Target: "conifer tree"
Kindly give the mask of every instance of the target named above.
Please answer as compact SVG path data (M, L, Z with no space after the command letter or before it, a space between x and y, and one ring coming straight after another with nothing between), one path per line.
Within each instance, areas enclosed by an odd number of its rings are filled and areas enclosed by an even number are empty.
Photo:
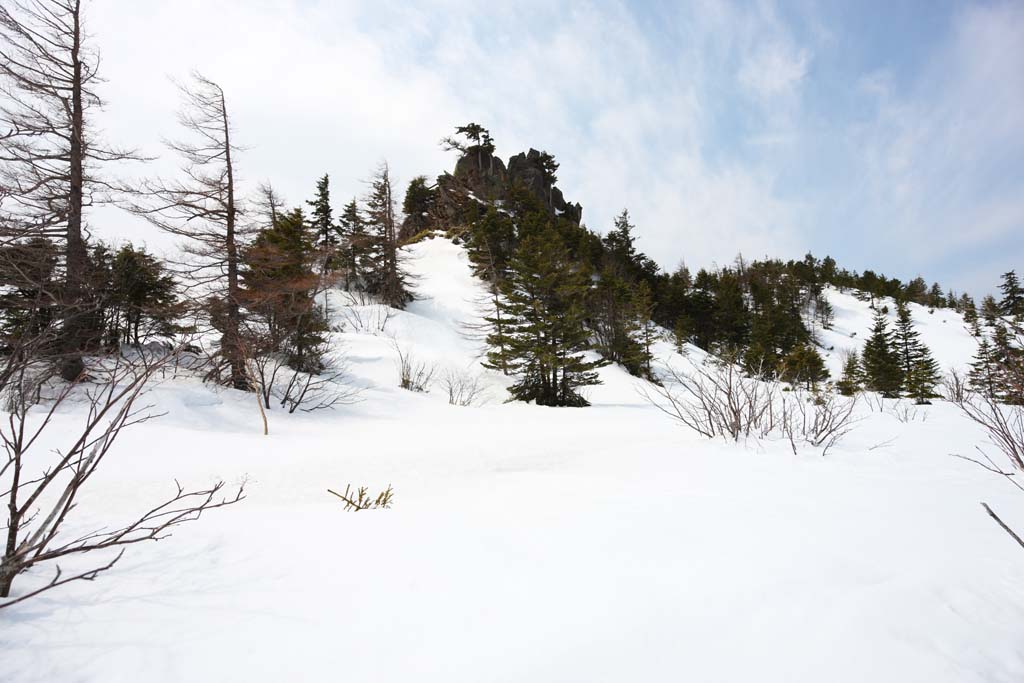
M1014 317L1020 316L1024 316L1024 291L1014 270L1010 271L1002 275L1002 281L1000 288L1003 295L999 305L1000 310L1003 315Z
M845 356L842 375L836 386L841 394L847 396L852 396L859 392L864 381L860 358L859 354L854 350L852 350Z
M888 398L898 397L902 384L902 371L897 353L894 348L894 341L885 314L880 311L876 313L871 335L865 344L862 357L866 388L877 392Z
M968 386L974 391L991 398L996 396L1000 385L1000 371L997 351L984 335L979 342L978 349L971 364L968 376Z
M914 329L912 317L908 306L901 302L897 308L897 320L893 337L894 349L898 358L903 379L909 377L915 361L921 352L920 334Z
M106 315L106 337L111 345L122 343L138 345L151 337L168 338L181 331L175 321L184 312L177 296L177 285L173 277L160 261L141 248L136 249L128 243L111 256L109 263L104 269L107 274L98 298Z
M795 347L787 354L782 363L781 375L784 380L794 385L803 384L807 390L816 390L818 384L828 380L829 374L824 362L817 350L809 344L802 344Z
M379 296L385 305L401 309L413 298L409 290L408 275L402 267L395 199L388 165L384 163L380 167L371 182L371 189L366 199L365 213L371 248L367 260L367 291Z
M652 364L653 358L653 346L659 337L657 327L653 320L654 304L651 289L645 280L641 280L637 286L634 295L634 306L638 320L639 333L638 338L638 352L636 362L646 380L655 380Z
M928 399L935 397L935 388L941 380L941 374L940 369L927 347L923 347L922 352L915 360L908 375L904 378L904 386L908 395L913 398L920 404L928 403Z
M399 235L399 240L404 243L413 237L428 229L431 223L431 216L434 210L435 198L434 190L429 186L426 176L421 175L412 179L407 188L403 203L402 209L405 216Z
M333 212L330 200L329 176L326 174L317 181L315 199L306 202L311 209L308 226L315 248L321 252L323 260L322 269L324 273L333 270L336 264L336 252L339 245L339 230L334 221Z
M317 373L322 369L322 349L328 329L327 323L313 299L319 280L314 270L317 235L310 228L300 208L279 215L275 222L259 232L253 244L245 250L242 276L244 285L243 301L247 310L257 315L263 324L263 328L251 331L249 345L256 350L286 353L289 367L299 371Z
M356 200L352 200L344 206L338 222L341 242L336 261L338 268L342 274L344 286L346 290L365 288L367 280L367 269L372 240L367 232L365 222Z
M601 383L595 370L607 361L587 361L583 355L590 345L584 323L585 313L581 303L590 281L574 265L565 246L557 236L550 231L524 239L513 260L507 287L507 306L510 334L509 348L500 361L519 379L509 392L516 401L535 401L538 405L555 406L585 406L589 403L577 392L581 387Z
M1002 313L1002 309L993 296L987 295L982 299L981 313L986 325L990 327L995 327Z

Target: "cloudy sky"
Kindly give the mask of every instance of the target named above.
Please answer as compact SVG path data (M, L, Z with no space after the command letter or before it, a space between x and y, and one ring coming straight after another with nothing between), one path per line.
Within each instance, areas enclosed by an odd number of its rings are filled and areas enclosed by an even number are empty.
M310 197L316 177L329 172L337 204L364 190L363 180L385 158L400 181L449 169L455 161L436 144L457 124L475 120L491 129L503 157L528 148L547 149L562 162L559 184L569 199L583 203L585 223L603 232L620 209L628 207L638 226L641 246L665 268L729 263L735 255L797 257L810 250L858 270L870 267L905 279L919 274L959 290L990 291L999 273L1024 263L1024 2L912 2L787 0L783 2L539 2L259 0L184 0L162 1L92 0L89 29L102 51L108 105L100 123L110 138L161 155L160 138L175 136L176 91L170 80L197 68L226 88L239 140L248 148L239 165L248 184L270 179L294 205ZM103 212L91 218L97 233L127 235L160 248L159 240L127 216ZM174 168L168 158L155 165L165 172Z

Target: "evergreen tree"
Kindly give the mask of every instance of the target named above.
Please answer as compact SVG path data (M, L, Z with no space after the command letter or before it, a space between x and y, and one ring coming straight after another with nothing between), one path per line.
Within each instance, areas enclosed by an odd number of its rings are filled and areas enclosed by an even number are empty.
M783 360L781 370L781 378L794 385L804 384L807 390L816 390L818 384L828 380L829 373L822 358L815 348L808 344L801 344L792 349Z
M323 369L322 354L328 326L319 307L315 305L314 297L319 280L314 270L317 234L310 231L301 208L279 215L276 222L260 231L254 242L244 253L243 286L243 301L245 306L262 324L250 331L248 343L252 353L285 353L290 367L299 371L317 373Z
M862 362L865 378L865 384L868 389L879 393L888 398L898 397L902 384L902 371L897 353L894 348L894 340L885 315L880 311L876 313L871 335L865 344L862 356Z
M635 273L636 255L634 231L635 227L630 221L628 210L624 209L615 219L614 226L603 239L603 243L610 269L621 277L632 277Z
M174 278L159 260L149 254L143 249L136 249L131 245L125 245L110 258L102 301L107 321L106 337L112 346L122 342L138 345L152 338L168 338L182 330L175 322L183 314L183 308L177 296L177 286Z
M578 392L578 388L600 383L595 370L608 361L587 361L582 354L590 347L587 331L584 326L584 310L581 304L590 280L573 265L567 250L556 235L548 233L526 238L520 245L513 260L506 293L510 344L503 358L491 358L492 365L497 359L519 379L509 392L516 401L535 401L538 405L555 406L587 406L587 402Z
M653 346L659 337L657 327L653 320L654 304L651 288L643 279L636 287L634 294L634 308L636 312L639 331L638 336L638 351L635 361L640 369L640 374L648 380L655 380L652 365L653 357Z
M1002 309L993 296L987 295L982 299L981 313L986 325L990 327L995 327L1002 314Z
M345 205L339 218L339 229L342 242L336 260L337 266L343 274L344 287L348 290L355 289L365 289L367 281L367 273L372 244L372 240L366 229L366 224L355 199Z
M635 306L634 292L626 280L618 276L610 268L603 271L592 289L585 290L586 303L590 324L594 332L596 349L608 361L621 364L632 374L640 374L642 362L642 349L639 339L639 321Z
M935 397L935 387L941 382L941 372L938 365L927 348L923 346L923 352L914 362L909 373L904 380L904 386L908 395L913 398L920 404L928 403L928 399Z
M367 256L366 288L369 293L378 295L385 305L401 309L413 298L409 290L408 276L402 267L396 208L389 168L385 162L378 170L371 183L371 189L366 201L366 220L371 248Z
M1002 275L1002 284L999 286L1003 296L999 304L1000 311L1004 315L1012 317L1024 316L1024 291L1014 270L1012 270Z
M38 237L9 243L0 247L0 325L3 347L14 346L19 337L36 338L56 320L58 299L57 295L60 289L57 272L59 253L57 246L49 239Z
M981 337L977 351L971 364L968 376L968 386L973 390L987 397L996 397L1000 387L1000 370L997 352L987 338Z
M326 254L329 254L337 248L339 241L338 229L334 222L333 213L330 201L329 176L325 175L317 181L315 198L306 204L312 208L308 226L315 246Z
M847 396L852 396L860 391L864 380L862 368L859 354L854 349L846 355L844 362L842 375L836 386L841 394Z
M402 208L405 217L399 235L399 240L403 243L426 230L430 227L435 204L435 192L428 184L427 177L421 175L412 179L407 188Z

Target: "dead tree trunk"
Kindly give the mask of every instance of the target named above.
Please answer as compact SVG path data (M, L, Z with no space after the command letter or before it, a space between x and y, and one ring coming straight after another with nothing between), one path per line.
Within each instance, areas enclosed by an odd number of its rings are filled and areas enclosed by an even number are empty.
M81 0L9 0L0 7L0 169L0 239L5 245L46 237L63 241L63 285L56 305L63 326L59 346L65 355L60 372L68 379L75 379L81 371L80 353L95 344L96 336L90 329L86 282L89 265L85 231L85 209L94 204L113 201L117 188L97 174L105 163L140 158L132 151L113 149L90 136L89 113L103 104L93 88L97 80L98 57L87 43Z
M235 154L238 150L234 143L225 94L220 85L195 72L190 84L180 86L185 106L178 119L191 137L189 141L168 143L184 160L184 181L153 180L147 183L142 193L144 199L133 205L133 210L164 231L184 239L183 248L188 256L176 264L179 271L187 280L194 299L202 301L201 309L204 316L221 335L219 354L227 370L223 382L237 389L250 389L241 342L242 315L239 277L240 249L243 233L240 217L243 212L236 192Z

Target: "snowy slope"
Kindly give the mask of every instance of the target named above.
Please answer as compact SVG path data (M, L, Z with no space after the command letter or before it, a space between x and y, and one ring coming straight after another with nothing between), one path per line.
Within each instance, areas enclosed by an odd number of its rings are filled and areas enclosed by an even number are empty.
M841 376L844 353L849 350L861 351L873 325L874 313L868 301L859 300L850 292L845 293L829 286L825 293L836 314L832 328L826 331L818 327L814 331L821 345L821 352L834 381ZM951 309L936 309L930 313L930 309L915 303L909 303L909 308L916 328L920 333L922 341L929 347L935 359L943 370L960 369L968 366L977 349L977 343L970 334L962 315ZM889 297L877 300L877 307L889 307L890 329L895 324L897 308L895 301Z
M982 437L949 406L937 402L905 425L891 413L871 413L834 452L791 454L787 443L710 443L674 425L637 396L637 381L614 366L601 370L605 384L591 390L592 408L556 410L501 402L505 378L477 367L478 344L464 334L480 289L460 248L439 237L412 248L421 299L377 329L338 333L356 382L367 387L360 404L308 415L270 414L271 435L264 438L251 397L186 381L168 381L152 392L152 403L168 415L127 431L81 505L80 529L125 519L168 490L175 476L187 484L249 478L249 498L237 507L216 511L158 544L133 548L119 566L95 583L72 584L0 613L0 681L418 681L471 682L688 680L698 681L967 682L1024 680L1024 555L977 505L984 500L1024 527L1024 498L1001 479L948 454L969 453ZM418 395L397 388L395 342L439 367L477 372L493 393L487 406L450 407L439 389ZM347 514L325 490L348 484L395 487L393 510ZM836 340L866 324L860 304L836 296ZM938 320L925 337L945 365L961 351L937 343L946 330ZM72 427L79 415L61 414L57 427ZM329 308L338 317L346 310L334 293ZM359 306L368 321L376 307Z

